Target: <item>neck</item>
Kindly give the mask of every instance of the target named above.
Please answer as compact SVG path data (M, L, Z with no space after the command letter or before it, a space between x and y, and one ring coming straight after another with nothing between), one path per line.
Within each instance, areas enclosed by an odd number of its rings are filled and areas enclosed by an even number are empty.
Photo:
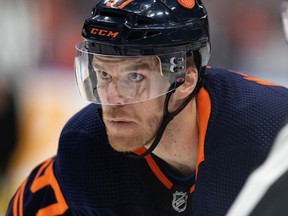
M194 97L189 104L169 123L157 147L153 152L156 155L161 158L169 164L173 168L177 170L181 174L186 176L191 174L195 171L197 159L198 139L198 128L196 106L196 100Z

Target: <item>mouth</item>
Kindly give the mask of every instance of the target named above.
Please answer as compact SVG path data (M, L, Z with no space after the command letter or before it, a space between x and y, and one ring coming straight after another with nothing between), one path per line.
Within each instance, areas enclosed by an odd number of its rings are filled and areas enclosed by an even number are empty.
M131 120L126 118L108 118L107 121L113 123L132 123L135 122Z
M119 137L117 138L124 137L128 137L133 134L135 133L135 128L137 131L138 125L135 123L137 122L121 119L110 119L105 122L106 127L108 132L110 136Z
M124 128L133 127L133 124L135 127L136 122L131 120L120 118L118 119L108 119L106 120L106 124L109 128L109 126L111 127Z
M116 110L110 109L112 110L108 109L103 114L103 119L107 129L108 129L108 131L114 134L123 134L132 132L137 127L138 123L137 119L132 115L134 114L130 112L122 109Z

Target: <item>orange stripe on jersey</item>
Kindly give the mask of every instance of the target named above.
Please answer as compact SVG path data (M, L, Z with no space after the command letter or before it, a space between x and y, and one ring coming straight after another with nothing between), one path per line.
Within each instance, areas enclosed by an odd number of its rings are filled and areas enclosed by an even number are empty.
M253 81L259 84L269 86L279 86L281 85L277 84L263 80L261 80L261 79L246 75L244 75L244 78L248 80Z
M173 185L173 183L165 176L156 163L150 154L146 156L145 157L145 158L151 170L152 170L155 175L159 180L166 188L171 189ZM148 150L144 147L141 148L136 150L133 152L139 155L140 155L146 152Z
M58 202L46 207L45 207L41 209L37 212L36 216L51 216L62 215L68 208L68 206L62 193L60 187L54 174L53 169L54 160L50 159L44 163L38 171L33 183L32 184L30 190L34 193L48 186L51 186L55 194L55 197L57 201ZM42 174L43 170L45 172Z
M135 150L134 152L135 154L140 155L146 152L147 149L145 147L141 147L141 148Z
M23 216L23 199L25 187L26 187L27 179L26 179L22 184L18 190L15 196L13 203L13 215L16 216Z
M33 193L34 193L46 186L48 185L46 184L50 182L49 181L50 176L45 175L45 174L41 176L40 175L42 174L43 170L44 170L51 164L52 160L53 159L50 159L46 161L39 169L37 173L33 183L32 182L31 188L30 188ZM46 174L46 171L45 172Z
M19 207L19 216L23 216L23 208L24 194L25 186L26 188L27 178L22 185L20 190L20 194Z
M192 193L195 189L195 183L190 189L190 193Z
M147 155L145 158L148 164L153 172L166 188L171 189L173 185L173 184L163 173L158 166L154 160L151 155Z
M205 159L204 152L204 146L206 133L208 125L208 123L211 111L211 101L208 92L203 88L201 88L196 98L197 104L198 115L199 123L199 136L198 153L196 167L196 179L197 177L199 164Z
M19 208L18 207L19 203L20 189L19 189L16 194L13 202L13 216L18 216L18 212Z
M244 77L244 79L255 82L261 85L270 86L281 86L278 84L274 83L260 79L249 75L243 73L230 70L232 72L239 74Z

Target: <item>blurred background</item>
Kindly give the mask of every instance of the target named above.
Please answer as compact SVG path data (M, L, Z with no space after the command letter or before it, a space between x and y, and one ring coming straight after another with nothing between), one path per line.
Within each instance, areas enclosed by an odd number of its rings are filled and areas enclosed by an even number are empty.
M21 183L34 167L45 159L56 154L57 150L58 138L63 127L69 118L88 103L80 98L76 88L73 71L74 53L74 45L81 40L80 34L84 19L89 15L95 0L0 0L0 215L4 215L9 201L11 197ZM202 0L206 5L210 17L212 52L210 65L234 70L284 85L288 88L288 47L285 41L280 16L280 0L260 0L240 1L222 0Z

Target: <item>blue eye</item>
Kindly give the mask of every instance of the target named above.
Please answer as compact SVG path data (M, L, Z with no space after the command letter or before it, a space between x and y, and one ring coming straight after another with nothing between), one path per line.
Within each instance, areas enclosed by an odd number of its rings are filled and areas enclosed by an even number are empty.
M138 81L136 82L143 80L144 78L144 76L138 73L131 73L130 72L129 77L132 81Z

